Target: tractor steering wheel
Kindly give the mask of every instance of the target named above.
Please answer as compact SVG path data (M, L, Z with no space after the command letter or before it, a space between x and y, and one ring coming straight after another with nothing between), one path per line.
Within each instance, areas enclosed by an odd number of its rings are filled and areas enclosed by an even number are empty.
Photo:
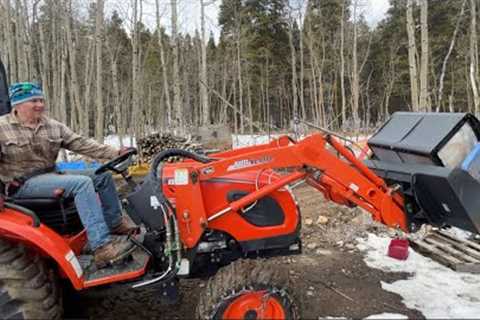
M115 158L104 164L94 171L96 175L101 174L107 171L108 170L112 171L118 174L120 174L126 171L131 163L132 163L132 156L138 153L136 148L131 147L126 153L125 153Z

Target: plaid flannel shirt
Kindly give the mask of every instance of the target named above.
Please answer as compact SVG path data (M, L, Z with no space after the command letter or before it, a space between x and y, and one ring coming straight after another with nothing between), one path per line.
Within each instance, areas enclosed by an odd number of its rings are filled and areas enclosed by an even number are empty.
M54 166L61 147L95 159L104 160L108 160L118 156L118 150L110 146L101 144L92 139L83 137L75 133L65 125L53 119L46 117L42 118L36 129L29 128L21 124L13 111L12 113L0 117L0 180L5 183L12 181L14 178L23 176L33 171Z

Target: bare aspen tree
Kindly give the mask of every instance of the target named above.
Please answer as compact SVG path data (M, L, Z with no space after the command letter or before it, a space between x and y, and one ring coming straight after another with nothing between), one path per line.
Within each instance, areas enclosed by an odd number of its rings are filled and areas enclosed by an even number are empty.
M313 34L311 21L307 21L307 44L309 56L310 70L311 72L309 84L311 95L311 99L313 102L312 115L314 120L317 124L321 124L319 112L320 108L318 99L317 80L316 82L317 77L316 72L317 67L316 58L316 53L314 47L314 40L315 36Z
M123 118L126 116L121 107L122 105L120 93L119 75L117 61L118 51L120 50L114 48L114 46L110 40L106 42L110 58L110 65L112 80L112 93L113 99L114 115L115 125L117 130L116 132L119 137L120 144L123 148L123 137L125 133L125 129L123 125Z
M22 8L23 10L22 14L22 18L20 22L22 26L21 29L21 34L20 38L23 39L23 48L25 52L25 66L26 70L25 73L25 78L30 81L34 80L33 63L33 54L31 37L31 33L32 27L30 22L30 18L32 18L32 14L29 13L28 1L24 0ZM34 2L32 7L35 7L38 2Z
M292 14L292 8L290 8L290 26L288 30L288 34L289 42L291 57L291 71L292 75L291 77L293 105L293 115L294 117L298 116L298 95L297 84L296 53L295 46L293 40L293 34L294 18Z
M247 80L247 97L249 120L249 133L252 134L253 134L253 115L252 100L251 87L251 83L250 76Z
M12 25L12 20L13 16L12 11L10 0L5 0L6 18L7 18L6 23L7 38L8 48L8 76L11 83L18 81L17 64L17 60L18 58L16 54L15 45L15 36L13 32Z
M239 88L238 95L239 105L240 115L239 113L240 119L240 133L244 135L244 120L243 116L244 114L243 107L244 109L243 102L243 86L242 77L241 54L241 33L240 16L239 18L240 13L237 13L237 18L236 51L237 72L238 80L238 90Z
M201 69L200 76L202 83L208 84L207 73L207 55L206 44L205 19L205 7L210 3L205 3L205 0L200 0L201 14ZM206 125L210 124L210 109L207 90L205 86L201 85L200 88L200 93L202 109L202 124Z
M477 14L476 3L477 0L471 0L470 3L471 20L470 27L470 73L469 71L470 79L470 83L472 88L474 108L475 115L479 114L480 99L480 95L478 85L478 77L477 79L478 71L478 44L477 35L476 18Z
M131 37L132 47L132 114L131 118L132 124L136 138L138 139L140 135L139 123L138 118L138 108L140 108L140 79L139 75L140 71L140 52L138 23L139 19L139 14L138 10L139 4L142 0L132 0L133 10L132 35Z
M26 54L25 42L24 35L25 31L24 18L24 11L20 0L15 0L15 36L16 52L18 61L17 63L18 77L19 81L25 81L29 80L28 69L29 60Z
M103 47L104 4L104 0L97 0L96 5L96 12L95 35L96 69L96 97L95 102L96 110L96 116L95 137L99 142L103 142L104 137L104 125L105 121L104 117L104 112L105 108L103 102L102 79L103 81L103 63L102 59Z
M171 14L172 36L173 58L173 76L172 74L174 96L173 103L173 107L175 114L175 125L182 133L184 130L183 107L181 103L180 81L179 72L179 54L178 31L177 0L171 0Z
M345 74L345 67L344 46L344 42L345 32L344 28L345 22L345 0L343 0L341 8L342 12L341 17L341 22L340 37L341 41L340 46L340 55L341 63L340 70L341 92L342 103L341 107L342 121L342 126L345 127L347 121L346 110L345 82L344 76Z
M359 90L360 92L359 83L358 61L357 54L358 31L357 20L357 12L359 4L357 0L355 0L353 4L353 40L352 63L352 83L351 87L352 93L352 112L355 131L360 127L359 106Z
M85 135L89 135L89 131L91 100L91 84L93 80L93 76L94 74L93 70L95 57L93 48L95 44L93 37L90 36L88 40L88 48L87 55L85 59L84 85L85 89L84 94L83 104L83 108L82 112L80 116L80 124L82 131Z
M428 28L428 0L420 0L421 17L421 59L420 82L420 89L419 106L422 111L431 111L431 106L429 102L428 74L429 62L429 51Z
M398 78L398 73L395 67L398 59L398 55L397 54L400 47L399 45L395 46L392 46L389 51L388 67L383 67L384 78L387 80L385 84L384 99L385 104L381 111L383 112L383 118L385 119L389 116L390 112L389 108L391 95L393 91L395 83Z
M304 97L304 76L305 78L304 63L304 31L303 22L302 25L300 32L299 47L300 53L299 52L300 64L300 106L302 113L302 119L306 119L307 116L306 113ZM303 2L300 11L300 21L303 21L302 17L303 7ZM308 8L308 0L306 2L306 8Z
M44 95L47 101L50 101L49 77L49 71L48 73L49 67L49 62L48 55L46 47L47 47L46 42L45 36L44 27L41 23L38 28L40 41L41 61L40 68L41 78Z
M61 62L60 66L59 85L58 116L60 121L63 123L67 123L66 100L66 94L67 90L66 85L66 80L67 58L67 53L63 34L60 34L59 40L59 44L61 57L60 56Z
M462 19L463 19L465 8L467 0L463 0L463 2L459 14L458 14L455 27L450 44L448 51L443 61L442 66L439 83L438 96L438 104L436 108L436 112L439 112L442 105L443 92L444 82L444 78L446 73L446 69L449 58L453 50Z
M0 48L2 48L0 51L0 59L5 63L3 64L7 64L5 67L8 68L8 50L7 32L6 23L7 25L9 20L6 14L6 8L3 2L4 1L0 1Z
M415 25L413 17L413 5L412 0L407 0L407 12L406 12L408 43L409 70L410 74L411 99L413 111L419 111L419 105L418 82L418 78L417 63L416 54L417 52L415 40Z
M71 127L75 130L77 130L80 124L81 113L86 111L81 109L81 104L80 89L77 71L77 51L76 44L73 40L72 29L72 5L71 0L66 0L64 4L64 19L65 23L66 43L67 50L68 54L70 75L70 81L72 112ZM85 127L83 125L82 129Z
M160 14L160 7L159 0L156 0L156 20L157 24L158 42L159 47L160 51L160 60L162 71L162 76L164 93L167 110L166 111L166 122L167 126L170 126L172 122L172 108L171 104L168 78L167 67L165 57L165 51L162 37L161 33Z
M60 51L62 49L58 46L52 46L52 50L50 50L50 58L53 62L50 66L52 73L52 88L50 100L50 104L53 116L58 119L59 115L59 108L61 80L61 70L58 69L61 67L61 61L62 55ZM51 21L51 34L50 45L54 44L59 42L59 38L58 23L57 19L53 18ZM52 16L55 17L57 16L58 10L57 3L50 2L50 7L52 11Z

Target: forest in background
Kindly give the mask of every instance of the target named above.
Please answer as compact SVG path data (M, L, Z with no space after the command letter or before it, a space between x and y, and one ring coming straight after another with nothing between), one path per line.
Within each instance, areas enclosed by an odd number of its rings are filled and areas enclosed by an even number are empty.
M390 0L391 5L384 19L374 28L368 25L363 14L364 0L168 0L168 11L162 10L158 0L0 0L0 56L7 69L9 82L35 80L43 86L50 114L79 132L101 140L108 134L143 136L153 131L173 131L187 133L198 127L219 124L228 125L234 133L257 133L291 128L295 116L329 129L349 131L375 127L395 111L471 112L478 115L480 102L480 76L478 64L478 0ZM199 1L202 18L199 29L191 35L178 29L178 11L180 1ZM215 1L220 10L217 23L221 31L218 39L206 31L204 9ZM117 12L106 13L105 1L115 6L115 2L129 5L128 15ZM144 20L146 4L155 9L156 26L147 26ZM161 22L161 15L167 15L171 23L168 29Z

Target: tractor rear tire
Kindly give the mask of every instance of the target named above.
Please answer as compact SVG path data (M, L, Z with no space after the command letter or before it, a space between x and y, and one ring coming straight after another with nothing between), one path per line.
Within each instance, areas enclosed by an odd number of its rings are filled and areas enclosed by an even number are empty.
M287 288L288 282L288 274L281 272L280 268L269 260L239 260L223 268L212 278L208 282L204 291L201 295L197 309L197 318L202 319L289 319L295 320L300 318L299 311L294 299Z
M0 239L0 319L61 319L63 311L58 283L55 276L39 256L24 246L20 244Z

